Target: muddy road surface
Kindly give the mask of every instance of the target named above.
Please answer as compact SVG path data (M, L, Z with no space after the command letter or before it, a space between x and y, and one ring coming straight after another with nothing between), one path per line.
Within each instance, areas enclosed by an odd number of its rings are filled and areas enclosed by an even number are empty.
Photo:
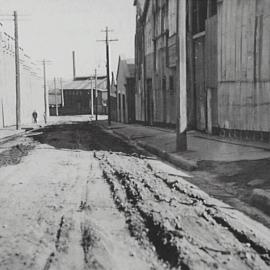
M141 269L270 269L270 230L223 203L210 197L195 186L184 180L186 174L167 165L155 158L133 147L90 123L73 123L47 127L3 144L0 148L0 270L29 269L53 270L94 269Z

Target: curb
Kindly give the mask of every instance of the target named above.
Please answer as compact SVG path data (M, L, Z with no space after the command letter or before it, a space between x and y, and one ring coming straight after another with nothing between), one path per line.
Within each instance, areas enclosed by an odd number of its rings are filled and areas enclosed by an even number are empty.
M140 141L138 141L137 144L141 147L154 154L158 156L162 159L167 161L178 167L187 171L193 171L197 169L198 167L197 162L196 162L189 160L186 159L180 156L175 154L171 154L163 150L161 150L154 146Z
M15 134L6 136L7 137L2 137L0 140L0 144L5 143L18 137L26 133L26 131L21 131L23 132L19 132Z
M196 161L188 160L180 156L175 154L171 154L154 146L144 142L140 141L133 140L131 137L119 132L116 131L118 130L109 129L103 126L101 128L110 134L115 135L119 138L122 139L127 142L133 146L138 146L153 154L170 163L178 167L187 171L192 171L197 170L198 166Z
M263 212L269 215L270 215L270 190L255 189L252 191L251 198L251 202L255 207L259 209Z

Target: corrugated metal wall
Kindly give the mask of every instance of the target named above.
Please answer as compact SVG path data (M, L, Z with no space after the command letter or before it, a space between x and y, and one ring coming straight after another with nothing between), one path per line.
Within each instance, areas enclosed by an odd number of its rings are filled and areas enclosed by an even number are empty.
M270 31L270 0L227 0L225 1L219 1L218 10L218 107L219 109L218 120L220 128L245 130L254 131L270 131Z
M13 38L4 32L2 26L0 26L0 102L1 106L0 113L0 128L3 128L3 118L5 126L16 125L16 106L15 65L14 42ZM24 52L20 48L20 64L21 86L21 120L22 124L32 123L32 113L35 109L38 113L38 118L43 120L44 107L43 84L42 78L40 77L41 71Z

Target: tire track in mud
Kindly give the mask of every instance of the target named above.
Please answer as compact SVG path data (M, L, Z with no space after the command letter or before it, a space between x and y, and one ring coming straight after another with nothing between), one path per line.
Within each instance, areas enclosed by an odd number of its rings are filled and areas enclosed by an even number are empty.
M142 245L153 245L159 258L166 262L170 268L193 269L200 269L204 268L213 269L217 268L226 269L268 269L270 264L270 256L269 247L264 246L256 237L251 238L246 231L234 227L220 209L208 197L201 194L190 185L180 183L179 178L156 172L142 159L103 152L94 154L100 162L104 177L109 185L115 203L120 212L124 212L130 232Z

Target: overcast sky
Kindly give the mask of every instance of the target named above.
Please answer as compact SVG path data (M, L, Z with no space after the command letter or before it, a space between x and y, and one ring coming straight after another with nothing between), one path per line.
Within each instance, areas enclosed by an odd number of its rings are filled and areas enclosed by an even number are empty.
M22 16L19 22L19 38L20 46L35 60L40 60L44 58L54 61L52 65L48 66L48 73L49 77L53 76L67 78L72 78L72 50L76 50L77 75L87 75L94 71L95 67L99 66L99 73L105 73L105 44L96 42L97 39L105 39L105 34L100 31L107 26L115 31L110 34L112 38L118 38L120 41L111 43L111 70L116 72L119 53L129 58L134 58L135 14L135 7L133 7L133 0L0 0L0 14L12 14L13 10L17 10L18 14L30 16ZM4 21L1 15L0 20L4 24L4 28L11 34L13 34L13 27L12 22Z

